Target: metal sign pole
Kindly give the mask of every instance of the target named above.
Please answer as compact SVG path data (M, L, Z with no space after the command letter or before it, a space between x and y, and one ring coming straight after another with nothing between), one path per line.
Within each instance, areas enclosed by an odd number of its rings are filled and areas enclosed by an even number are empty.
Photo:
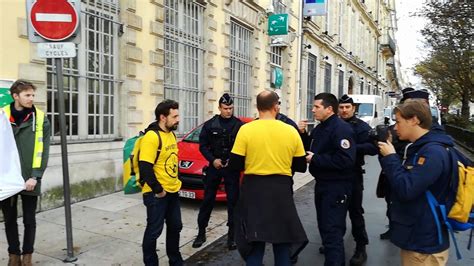
M64 262L74 262L78 258L74 257L73 244L72 225L71 212L70 191L69 176L68 161L67 152L66 125L65 106L64 95L62 65L62 58L55 58L56 71L57 81L57 85L59 114L60 130L61 148L62 160L63 182L64 203L65 213L66 230L67 250L67 256Z

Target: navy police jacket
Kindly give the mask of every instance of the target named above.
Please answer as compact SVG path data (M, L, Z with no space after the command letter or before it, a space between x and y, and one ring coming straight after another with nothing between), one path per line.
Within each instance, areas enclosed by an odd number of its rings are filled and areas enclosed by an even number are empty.
M318 125L312 130L309 137L304 135L302 136L306 150L314 153L312 160L309 165L309 171L314 176L317 181L348 180L354 178L356 174L353 170L356 159L356 148L354 138L354 134L349 124L334 114Z
M349 123L354 131L354 135L356 144L356 161L355 170L362 171L361 167L365 164L364 157L366 155L376 155L378 152L378 147L369 138L369 132L371 128L367 123L356 117L352 115L352 117L345 121Z
M438 253L449 248L449 241L447 229L443 226L443 243L439 245L436 224L430 209L425 193L429 189L440 203L452 204L446 199L453 199L455 193L448 190L450 177L452 172L449 154L446 148L454 145L450 136L431 131L421 137L408 147L405 155L407 159L403 163L397 154L391 154L381 158L380 160L383 171L387 175L391 190L391 198L392 202L391 209L391 240L394 244L402 249L428 254Z

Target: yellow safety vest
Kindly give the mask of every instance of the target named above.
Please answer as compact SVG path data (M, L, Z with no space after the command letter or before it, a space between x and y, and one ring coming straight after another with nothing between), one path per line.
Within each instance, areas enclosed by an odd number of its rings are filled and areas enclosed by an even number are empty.
M32 167L33 169L41 167L43 150L44 145L43 142L43 128L44 124L45 114L44 112L37 108L35 108L37 113L33 115L34 121L33 119L35 134L35 142L33 156L33 160ZM9 120L10 120L11 114L11 109L10 105L8 105L3 108Z

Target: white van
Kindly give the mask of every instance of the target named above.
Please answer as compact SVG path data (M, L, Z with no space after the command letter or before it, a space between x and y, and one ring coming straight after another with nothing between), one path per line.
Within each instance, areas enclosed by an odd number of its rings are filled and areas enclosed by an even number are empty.
M394 125L396 121L395 120L395 115L393 114L394 106L389 106L384 108L384 119L387 119L389 125Z
M356 111L357 117L369 124L373 129L377 125L384 124L384 106L383 101L381 96L375 95L357 95L347 95L353 98L354 102L358 105Z

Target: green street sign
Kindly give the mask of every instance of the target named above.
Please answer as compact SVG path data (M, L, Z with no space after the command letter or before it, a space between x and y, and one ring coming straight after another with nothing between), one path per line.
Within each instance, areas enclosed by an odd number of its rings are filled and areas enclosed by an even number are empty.
M9 88L1 88L0 86L0 108L5 106L13 102L13 99L11 98Z
M280 88L282 86L283 82L283 73L282 69L278 67L274 67L273 70L271 83L272 87L276 88Z
M268 21L268 35L284 35L288 34L288 14L276 14L274 15L270 15Z

